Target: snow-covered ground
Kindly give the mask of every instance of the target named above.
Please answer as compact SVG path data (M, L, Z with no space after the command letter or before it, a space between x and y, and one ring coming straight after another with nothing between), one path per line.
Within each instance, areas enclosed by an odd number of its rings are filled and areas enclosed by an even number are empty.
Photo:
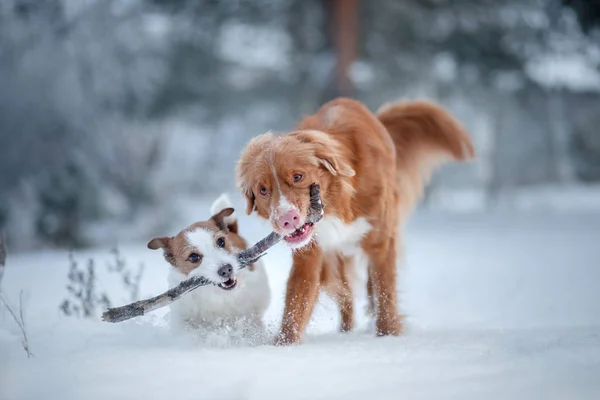
M363 312L364 299L360 299L360 329L350 334L337 333L338 318L335 306L326 296L321 299L303 344L294 347L252 346L217 334L200 338L171 333L166 322L167 309L122 324L107 324L97 320L81 320L62 316L57 307L66 296L67 253L54 251L10 255L3 283L5 295L14 302L21 288L24 292L26 317L33 358L27 359L20 343L16 328L5 311L0 311L0 400L59 399L281 399L421 399L444 398L469 399L600 399L600 213L553 213L546 211L487 214L420 214L410 221L406 231L406 261L400 264L401 308L407 316L408 330L404 337L375 338ZM146 264L141 297L157 294L165 289L167 266L159 253L147 250L144 243L130 243L121 248L129 265ZM276 330L283 305L282 297L291 256L281 244L265 256L274 297L266 319L272 331ZM261 238L269 229L251 217L242 217L241 228L251 242ZM99 285L110 292L115 304L128 302L115 279L100 272ZM111 256L106 248L76 253L78 262L93 256L100 271Z

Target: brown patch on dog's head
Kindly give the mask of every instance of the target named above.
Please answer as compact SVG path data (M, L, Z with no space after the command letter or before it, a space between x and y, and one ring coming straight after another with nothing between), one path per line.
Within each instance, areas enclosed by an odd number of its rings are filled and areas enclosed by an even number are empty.
M197 222L189 226L173 237L160 237L152 239L148 244L148 248L153 250L162 249L166 260L175 268L183 274L187 275L196 268L200 268L208 261L212 265L206 265L209 269L208 273L213 273L219 262L235 263L235 254L246 247L246 242L237 234L229 231L224 219L234 213L234 209L229 207L222 210L206 221ZM228 253L229 257L225 257L224 253ZM215 259L208 260L208 256ZM210 280L214 277L207 276Z

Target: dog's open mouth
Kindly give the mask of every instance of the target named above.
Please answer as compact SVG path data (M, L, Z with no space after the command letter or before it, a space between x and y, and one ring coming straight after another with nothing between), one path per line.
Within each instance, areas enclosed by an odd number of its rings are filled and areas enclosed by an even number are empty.
M218 286L223 289L226 290L232 290L237 285L237 281L235 278L231 278L226 281L219 284Z
M290 244L299 244L307 240L311 235L313 230L314 224L310 222L305 224L292 233L283 237L284 241Z

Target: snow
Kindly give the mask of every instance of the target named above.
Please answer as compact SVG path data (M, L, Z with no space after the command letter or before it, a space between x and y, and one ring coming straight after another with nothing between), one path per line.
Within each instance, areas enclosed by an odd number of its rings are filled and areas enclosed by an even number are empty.
M597 66L586 57L578 54L565 54L553 55L555 54L533 59L526 64L525 70L529 77L544 87L551 88L565 88L576 92L585 91L592 91L596 92L600 90L600 72L598 72Z
M23 288L26 318L34 358L27 359L19 344L18 332L6 312L0 311L0 399L131 399L167 397L181 399L398 399L428 399L433 398L484 399L593 399L600 398L600 268L599 260L600 213L588 212L500 212L493 214L422 213L412 218L406 230L406 260L399 262L401 306L407 317L407 333L401 337L375 338L369 321L363 314L365 302L361 296L358 303L359 325L354 333L342 334L336 331L339 320L334 303L324 295L320 300L303 344L291 347L253 346L242 338L218 333L194 336L169 331L166 308L140 318L118 324L62 317L57 307L66 295L67 254L58 250L9 255L3 286L6 296L14 302ZM132 243L120 248L129 265L136 267L140 261L146 265L140 296L156 295L166 288L167 265L160 254L146 249L144 243ZM270 250L265 259L273 297L266 318L271 333L275 332L282 312L284 287L292 256L281 244ZM99 285L108 291L114 303L126 303L128 298L116 278L99 272ZM251 217L241 216L240 228L251 242L260 239L269 229ZM101 248L75 253L80 263L93 256L100 271L111 258L108 249Z
M505 187L491 199L484 188L438 188L431 195L428 205L429 209L465 213L482 212L490 208L490 201L494 207L505 211L517 211L521 212L536 211L542 211L550 213L600 213L600 185L596 184L585 185L575 184L541 184L515 188Z

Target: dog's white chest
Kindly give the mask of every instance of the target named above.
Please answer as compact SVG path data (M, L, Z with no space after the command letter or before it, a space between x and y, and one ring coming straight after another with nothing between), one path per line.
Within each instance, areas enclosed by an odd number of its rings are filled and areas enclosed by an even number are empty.
M216 286L210 285L194 290L170 305L172 318L177 322L187 321L206 325L222 319L257 316L261 318L270 303L270 290L264 265L259 261L252 272L247 270L239 271L237 275L238 283L236 288L230 291L226 291ZM179 284L186 277L172 268L168 276L169 287Z
M324 252L334 251L343 253L345 255L355 255L360 248L360 241L372 228L365 218L359 218L349 224L347 224L337 217L329 216L325 216L315 227L315 237L318 244Z

